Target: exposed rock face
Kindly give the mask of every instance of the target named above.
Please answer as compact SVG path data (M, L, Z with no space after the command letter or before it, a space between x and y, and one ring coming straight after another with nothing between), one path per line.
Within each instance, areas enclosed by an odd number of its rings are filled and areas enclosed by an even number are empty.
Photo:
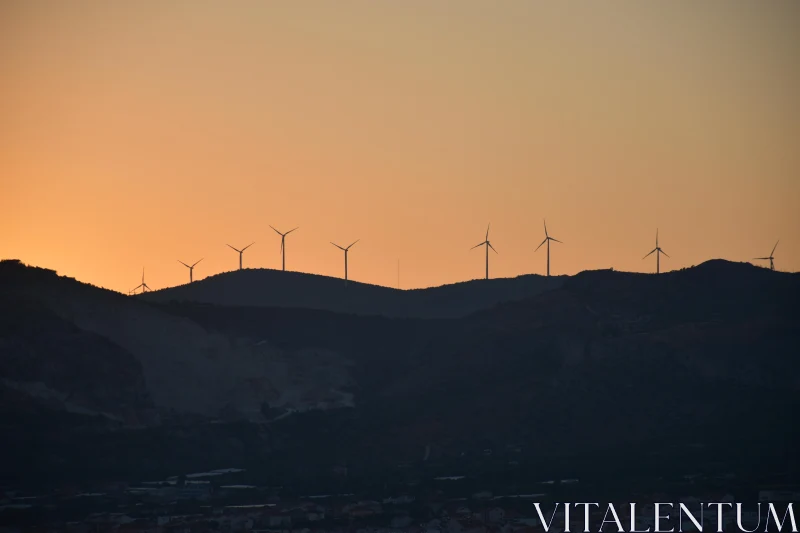
M162 417L192 415L214 418L221 416L263 421L262 406L265 401L274 406L301 411L310 408L332 408L352 405L352 396L338 389L351 383L347 360L334 352L309 350L289 351L280 349L269 343L207 330L191 320L167 313L134 299L60 278L49 272L5 263L0 274L5 283L1 311L4 318L1 342L0 368L4 385L54 406L61 404L64 410L106 413L115 418L131 416L131 410L154 407Z

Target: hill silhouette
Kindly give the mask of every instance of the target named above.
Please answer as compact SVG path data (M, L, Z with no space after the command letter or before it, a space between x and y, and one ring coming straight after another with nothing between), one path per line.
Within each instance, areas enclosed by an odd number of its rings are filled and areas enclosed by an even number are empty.
M163 303L121 295L13 262L0 262L0 390L4 407L0 412L4 435L2 471L11 476L135 476L246 463L280 480L319 479L335 465L346 464L362 477L390 475L400 462L448 474L507 468L513 448L515 463L539 472L553 467L628 470L797 468L799 443L792 421L799 407L800 276L715 259L693 268L656 275L594 270L559 279L557 287L452 318L396 318L347 314L318 309L223 305L169 299Z
M423 289L402 290L350 281L345 285L342 279L311 274L264 269L244 269L214 275L196 282L137 295L140 299L151 302L185 301L230 306L254 306L300 308L332 311L351 314L414 318L454 318L507 301L523 299L560 286L566 276L548 277L533 275L485 280L475 280Z
M239 336L262 337L289 349L314 346L345 353L354 361L355 397L370 398L358 422L337 420L347 430L316 421L302 430L305 455L324 453L311 443L332 443L325 432L334 432L346 443L363 441L401 456L404 450L419 451L432 442L443 447L478 450L521 441L535 455L590 454L624 450L657 453L674 446L682 453L699 444L711 453L752 453L754 449L779 457L791 452L791 426L781 419L800 404L796 395L800 389L798 343L800 276L724 261L710 261L697 267L656 276L609 271L588 271L567 279L561 287L520 301L508 302L454 321L381 320L284 309L237 308L173 303L163 309ZM740 419L748 417L748 437L741 437Z

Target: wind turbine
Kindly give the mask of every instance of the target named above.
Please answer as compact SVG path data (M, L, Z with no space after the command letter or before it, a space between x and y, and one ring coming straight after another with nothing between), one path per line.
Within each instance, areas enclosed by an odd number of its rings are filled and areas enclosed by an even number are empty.
M348 252L350 248L360 240L359 238L358 240L354 242L350 245L344 248L332 242L330 243L340 249L344 251L345 269L345 285L347 284L348 276Z
M550 241L558 242L563 244L563 242L554 238L549 236L546 225L546 220L544 220L544 228L546 237L540 244L535 251L537 251L543 244L547 243L547 276L550 277Z
M281 243L282 265L282 270L285 271L285 237L292 232L298 229L297 227L285 233L282 233L275 228L270 225L273 230L281 236Z
M486 246L486 277L485 279L489 280L489 263L488 256L489 258L488 251L490 247L496 254L498 253L493 247L488 239L490 224L487 227L487 233L486 231L485 241L482 242L474 246L469 250L474 249L480 246Z
M192 283L193 279L193 269L197 264L203 260L201 257L201 260L199 260L193 264L189 265L179 260L177 261L187 267L189 269L190 279L190 283Z
M146 283L144 277L144 268L143 266L142 280L141 284L130 291L134 292L140 288L142 289L142 293L143 293L147 290L151 290L149 286Z
M239 270L243 269L242 268L242 256L244 251L248 248L254 244L254 242L252 242L252 243L240 250L228 244L226 245L228 246L239 253Z
M777 241L771 253L770 252L770 256L766 257L754 258L757 260L769 260L770 264L770 270L775 270L774 265L774 257L773 257L775 249L776 249L779 241Z
M654 249L642 258L644 259L655 252L657 257L657 274L660 273L660 255L662 254L669 258L670 256L659 247L658 240L658 230L657 228L656 239L656 245Z

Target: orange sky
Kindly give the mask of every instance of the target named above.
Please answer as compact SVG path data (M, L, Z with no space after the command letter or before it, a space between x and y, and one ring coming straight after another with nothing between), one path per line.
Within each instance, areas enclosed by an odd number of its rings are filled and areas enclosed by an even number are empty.
M301 228L287 239L288 269L341 277L344 258L328 241L344 245L361 238L350 254L350 279L394 287L398 257L403 288L435 285L483 277L484 252L468 249L482 240L488 222L492 223L491 277L545 272L542 217L563 245L553 244L552 272L570 274L597 267L651 272L655 260L642 261L659 226L666 271L718 257L741 261L768 254L777 239L776 267L800 271L800 36L800 1L598 2L465 1L344 2L7 0L0 4L0 258L14 258L122 292L137 285L144 265L151 288L186 282L189 273L177 261L193 262L203 256L194 279L237 267L238 257L224 243L239 247L257 241L244 255L245 266L280 268L279 237L268 227Z

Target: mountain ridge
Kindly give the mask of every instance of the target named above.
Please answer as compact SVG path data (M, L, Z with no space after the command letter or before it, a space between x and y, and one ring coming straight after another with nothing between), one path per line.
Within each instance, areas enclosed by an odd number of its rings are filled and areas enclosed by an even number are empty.
M8 407L0 412L0 425L8 439L2 451L9 472L35 471L42 475L86 465L85 457L97 457L91 472L188 467L206 468L204 461L250 461L293 477L313 463L317 470L344 463L373 472L421 457L421 450L430 445L432 461L445 462L514 443L525 447L528 459L615 453L645 462L636 450L672 454L697 444L743 461L764 461L767 451L787 460L794 443L785 423L798 408L800 323L800 276L727 261L711 261L692 268L655 275L598 270L563 278L557 287L475 308L473 298L457 317L424 319L282 307L221 305L173 300L161 302L132 298L15 262L0 262L0 396ZM747 418L753 433L743 440L735 424ZM370 457L370 447L382 450L380 456ZM478 290L498 285L475 283ZM43 443L59 442L56 451Z
M399 289L350 281L346 285L342 279L319 275L268 269L245 269L214 275L192 283L139 294L136 298L151 302L188 301L234 306L286 307L327 310L351 314L414 318L454 318L506 300L524 298L559 286L567 276L546 277L532 274L515 277L484 280L472 280L422 289Z

